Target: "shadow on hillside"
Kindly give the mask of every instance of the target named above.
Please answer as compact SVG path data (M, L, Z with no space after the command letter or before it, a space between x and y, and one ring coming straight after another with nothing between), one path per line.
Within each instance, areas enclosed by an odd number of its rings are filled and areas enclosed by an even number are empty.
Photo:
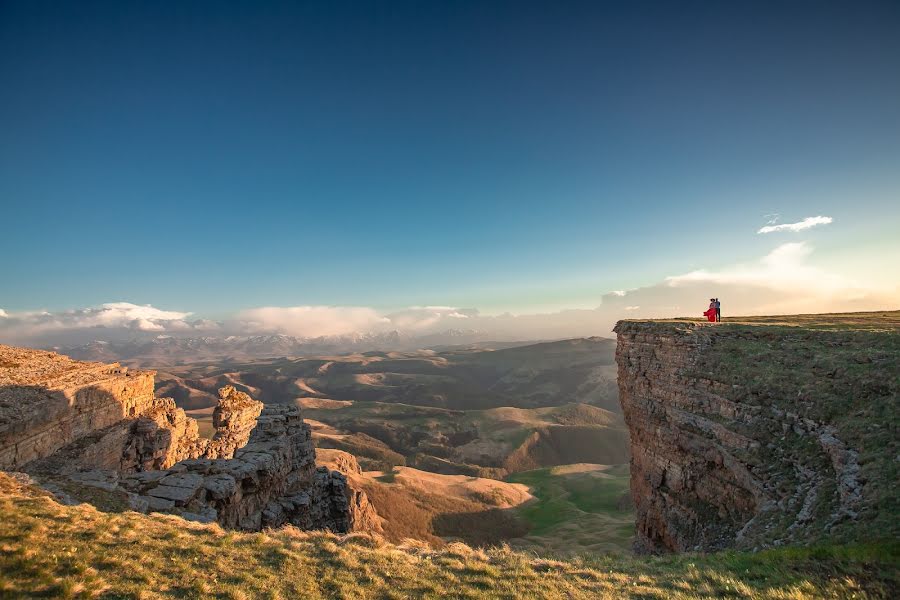
M530 527L517 513L516 509L510 508L503 509L493 508L481 511L437 514L432 521L432 528L435 535L446 538L457 538L469 545L479 547L494 546L511 539L522 537L528 534Z

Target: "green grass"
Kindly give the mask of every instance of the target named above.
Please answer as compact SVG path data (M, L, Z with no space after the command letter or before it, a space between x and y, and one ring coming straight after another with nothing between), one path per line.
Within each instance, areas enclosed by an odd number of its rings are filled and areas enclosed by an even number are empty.
M795 327L800 327L813 330L850 330L895 331L900 330L900 311L877 311L850 313L828 313L793 315L753 316L724 317L721 323L709 326L721 327L726 324L737 325L769 325ZM689 322L708 323L704 317L681 317L672 319L640 320L644 322Z
M828 525L839 499L836 485L829 481L818 491L811 521L798 541L811 542L821 539L850 542L881 535L900 536L900 500L895 491L900 472L896 458L900 452L896 425L900 420L900 335L891 330L857 329L811 330L807 327L769 326L727 325L713 337L714 345L698 357L698 362L684 375L721 382L724 396L738 403L760 405L761 417L745 423L730 424L736 432L756 440L783 440L771 448L765 446L745 457L770 479L792 482L791 463L799 463L824 474L834 470L817 437L784 427L780 414L792 413L834 428L835 434L846 446L858 450L863 494L858 518ZM783 514L774 512L768 519L757 519L753 539L772 541L789 522L777 521Z
M567 487L569 491L569 499L579 510L589 513L615 513L622 512L620 508L623 495L629 492L629 476L626 468L624 474L609 480L600 480L589 477L572 478ZM621 473L621 467L616 471Z
M634 536L634 517L631 508L621 502L629 489L629 476L626 464L599 471L567 473L565 467L544 468L515 474L508 477L507 481L524 484L530 487L535 500L517 509L518 514L532 527L525 538L511 542L515 546L551 555L568 556L589 552L615 551L624 553L630 551Z
M0 475L0 598L221 598L244 599L332 598L363 599L439 598L496 599L539 598L568 599L609 598L680 599L733 597L785 599L842 598L889 598L899 588L900 548L896 542L847 547L789 548L752 554L734 553L637 558L600 555L553 561L502 547L479 551L457 543L439 551L421 544L393 545L366 535L339 536L327 533L306 533L291 529L252 534L224 531L216 525L189 524L176 517L130 513L103 513L87 505L66 508L36 489L23 487Z

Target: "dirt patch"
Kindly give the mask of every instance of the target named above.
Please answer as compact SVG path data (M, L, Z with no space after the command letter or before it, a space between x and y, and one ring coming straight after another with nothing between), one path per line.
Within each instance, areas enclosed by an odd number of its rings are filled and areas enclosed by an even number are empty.
M295 398L295 402L300 408L315 409L322 409L331 410L345 408L353 405L353 401L345 400L337 400L325 398L303 397Z

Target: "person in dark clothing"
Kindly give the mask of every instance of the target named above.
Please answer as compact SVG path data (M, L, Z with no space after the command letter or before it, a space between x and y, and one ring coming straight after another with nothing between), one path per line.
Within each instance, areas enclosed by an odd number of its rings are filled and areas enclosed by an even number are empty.
M716 320L717 322L721 321L721 315L720 302L718 298L715 298L714 302L715 306L715 310Z

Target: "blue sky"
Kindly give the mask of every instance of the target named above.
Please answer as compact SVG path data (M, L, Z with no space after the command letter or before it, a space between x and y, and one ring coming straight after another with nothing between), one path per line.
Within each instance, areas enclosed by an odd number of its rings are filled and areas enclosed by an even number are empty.
M894 2L658 2L343 2L6 2L0 6L0 306L6 312L73 309L123 301L217 318L260 306L364 306L386 311L412 306L476 307L486 313L543 311L597 306L605 293L656 285L668 277L759 261L780 243L801 242L816 250L803 260L837 274L896 289L900 196L900 4ZM785 224L820 214L834 223L794 234L756 234L775 212Z

